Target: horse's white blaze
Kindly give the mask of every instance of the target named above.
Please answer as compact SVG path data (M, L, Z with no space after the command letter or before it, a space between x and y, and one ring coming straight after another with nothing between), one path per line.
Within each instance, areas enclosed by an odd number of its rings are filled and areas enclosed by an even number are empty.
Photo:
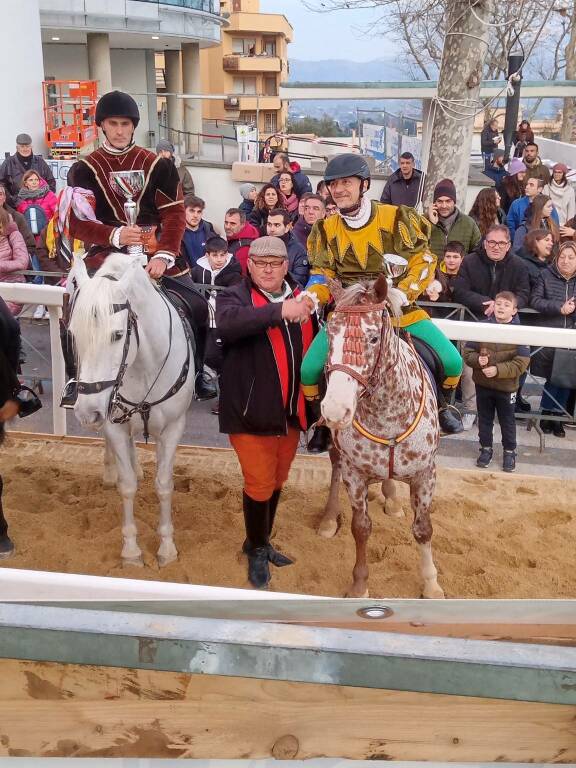
M356 409L358 384L352 377L341 371L332 371L329 377L325 396L321 404L322 415L331 429L343 429L351 424ZM333 350L331 358L335 363L343 360L344 332L343 330L334 336L332 340Z

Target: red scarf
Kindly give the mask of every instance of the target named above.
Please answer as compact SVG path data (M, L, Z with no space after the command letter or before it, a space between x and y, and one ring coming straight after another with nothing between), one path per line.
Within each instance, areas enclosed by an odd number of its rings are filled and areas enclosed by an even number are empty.
M267 335L272 347L280 383L284 407L286 408L288 404L289 373L288 352L283 334L280 326L267 329ZM314 333L312 321L309 319L301 325L302 341L303 347L302 356L303 358L312 342ZM297 410L300 426L304 432L307 428L307 423L304 396L300 387L298 398ZM251 294L254 307L262 307L270 303L268 299L256 289L252 288ZM293 292L294 297L301 292L296 288ZM296 369L293 375L297 375Z

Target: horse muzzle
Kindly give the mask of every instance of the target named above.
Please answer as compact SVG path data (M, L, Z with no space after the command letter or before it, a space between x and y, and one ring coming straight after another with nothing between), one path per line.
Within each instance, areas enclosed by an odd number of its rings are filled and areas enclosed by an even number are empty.
M355 411L355 404L345 402L334 398L327 394L321 404L321 411L327 426L333 430L343 429L351 426Z

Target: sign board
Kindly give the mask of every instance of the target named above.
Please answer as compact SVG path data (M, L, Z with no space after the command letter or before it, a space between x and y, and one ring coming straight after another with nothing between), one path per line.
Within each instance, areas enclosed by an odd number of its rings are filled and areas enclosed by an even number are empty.
M56 194L58 194L63 188L67 186L67 176L71 166L77 161L73 159L64 160L50 159L46 159L46 162L51 170L56 181Z
M415 159L415 165L420 171L422 168L422 139L415 136L409 136L403 135L401 138L401 152L411 152Z
M258 162L258 136L256 128L250 125L236 126L236 134L238 145L238 151L239 153L238 162Z
M362 146L364 153L369 155L381 162L385 161L386 157L386 127L383 126L366 123L362 125Z
M388 127L386 130L386 155L389 167L395 172L399 167L399 134L396 129Z

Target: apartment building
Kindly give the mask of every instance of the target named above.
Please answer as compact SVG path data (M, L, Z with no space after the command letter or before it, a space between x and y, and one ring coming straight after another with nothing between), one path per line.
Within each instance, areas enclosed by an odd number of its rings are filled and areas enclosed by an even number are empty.
M292 40L294 30L284 15L260 13L260 0L220 0L220 14L229 24L222 29L222 40L220 45L200 52L203 94L227 94L227 99L203 101L203 118L208 119L222 119L235 120L250 124L258 124L260 135L268 135L285 128L288 115L288 102L279 98L279 83L288 79L288 45Z

